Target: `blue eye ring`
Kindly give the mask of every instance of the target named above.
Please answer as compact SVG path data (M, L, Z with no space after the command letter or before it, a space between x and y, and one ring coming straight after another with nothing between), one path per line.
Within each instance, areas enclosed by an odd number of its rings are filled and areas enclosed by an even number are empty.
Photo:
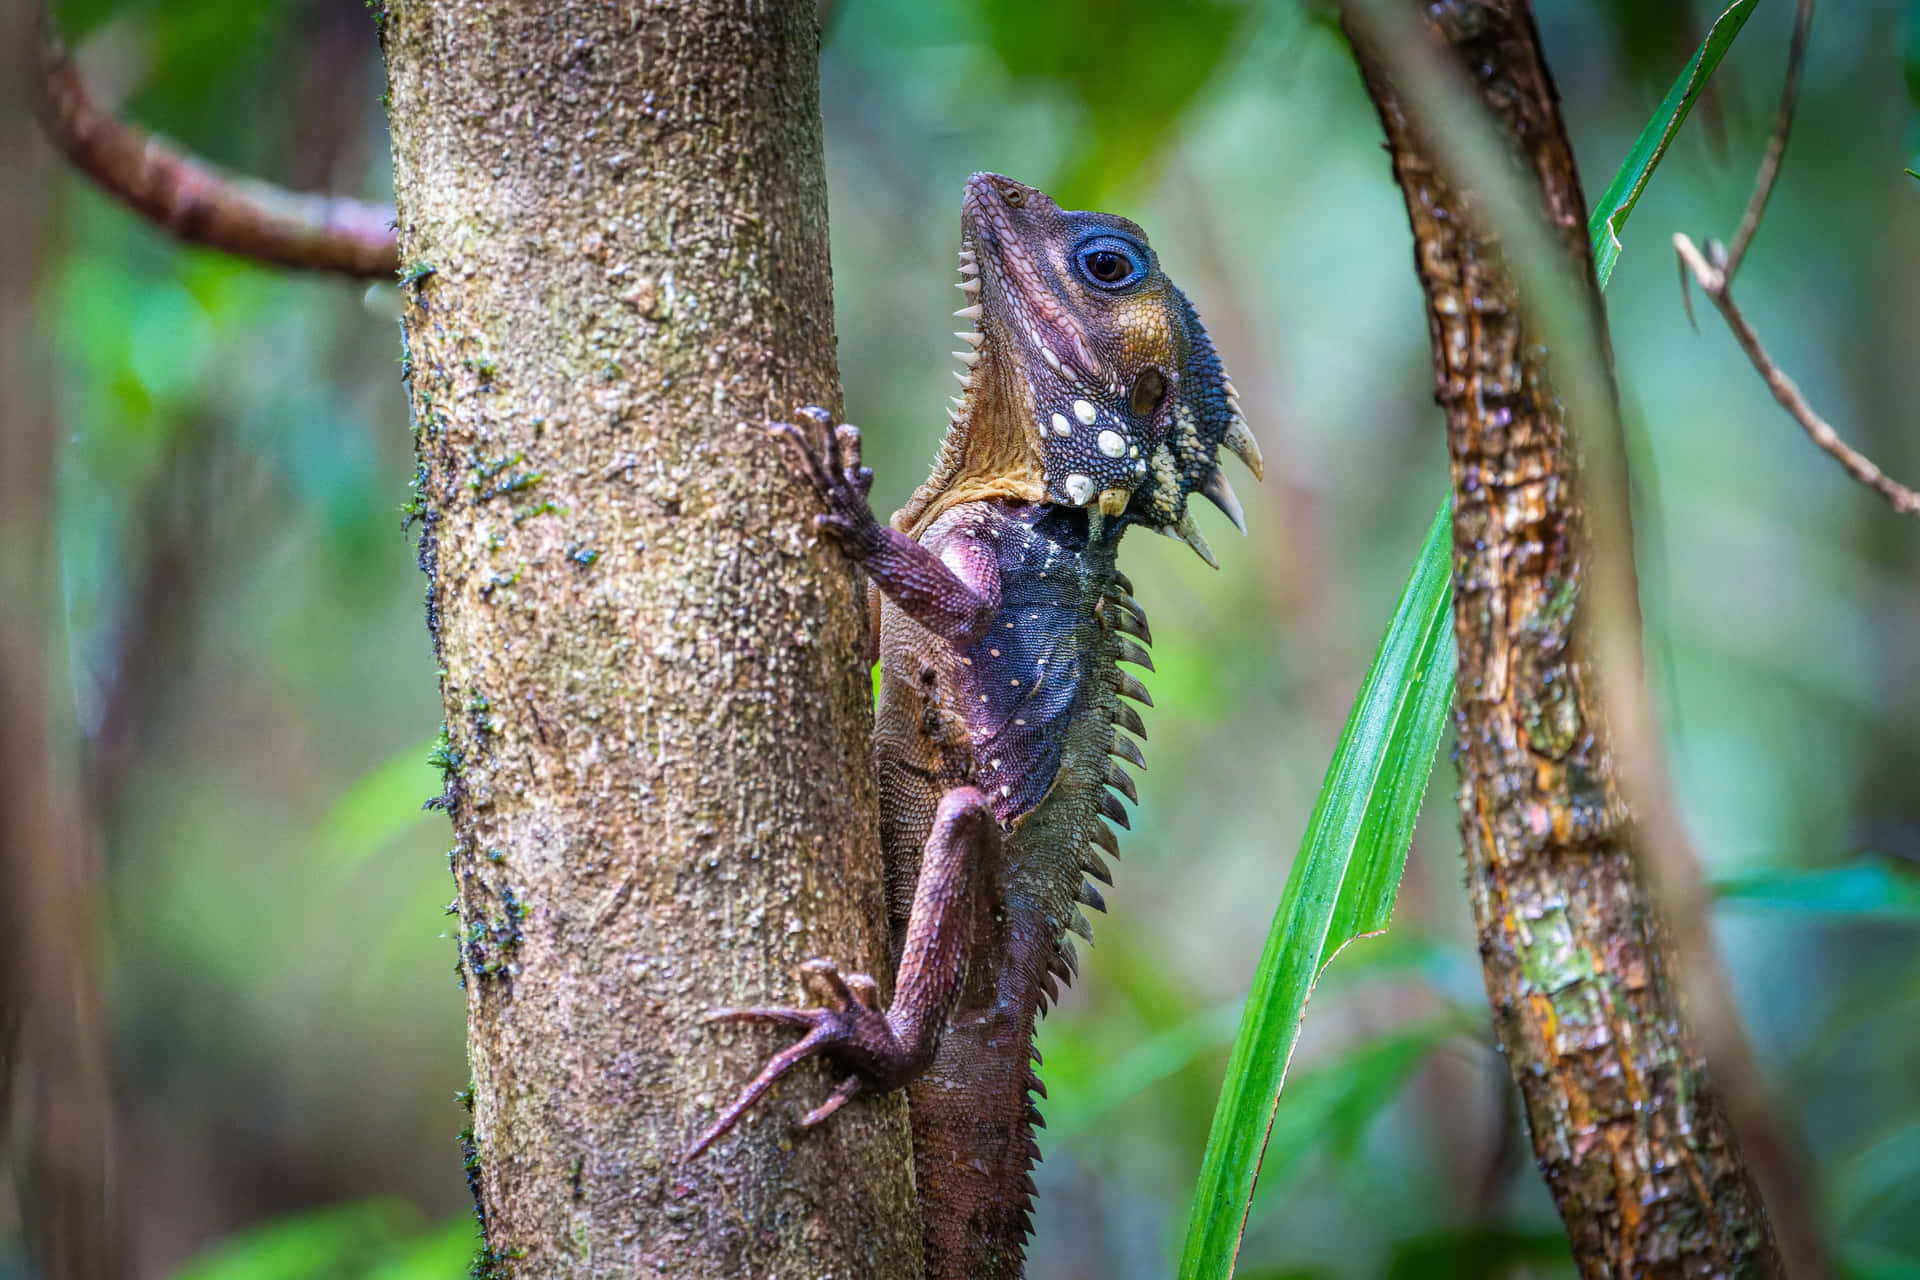
M1073 259L1078 274L1091 286L1108 291L1124 290L1139 283L1147 273L1145 256L1138 246L1117 235L1099 235L1084 241L1075 248Z

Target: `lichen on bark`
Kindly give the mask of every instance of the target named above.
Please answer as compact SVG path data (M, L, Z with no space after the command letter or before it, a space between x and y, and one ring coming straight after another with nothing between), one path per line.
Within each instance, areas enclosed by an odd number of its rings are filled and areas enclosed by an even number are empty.
M519 1276L914 1276L920 1236L901 1101L863 1101L820 1131L790 1138L794 1102L826 1088L826 1070L810 1066L695 1167L678 1167L677 1153L766 1051L766 1034L702 1026L708 1007L795 1000L794 965L815 953L879 972L885 951L861 607L852 573L813 533L811 505L759 428L806 402L838 409L817 83L818 31L811 1L679 0L634 7L551 0L413 0L384 7L411 412L420 454L421 556L447 714L446 774L473 1075L472 1169L491 1268Z

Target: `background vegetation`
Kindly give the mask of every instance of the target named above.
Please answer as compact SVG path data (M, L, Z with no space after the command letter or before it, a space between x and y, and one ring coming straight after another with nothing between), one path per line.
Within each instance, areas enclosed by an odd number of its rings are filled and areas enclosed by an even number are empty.
M58 702L103 832L121 1197L140 1275L259 1280L305 1276L454 1277L474 1248L461 1162L462 1005L454 982L444 817L423 810L439 713L412 552L401 531L412 466L390 297L183 250L64 175L39 305L60 412ZM1143 801L1090 963L1040 1035L1050 1093L1033 1275L1126 1279L1170 1272L1238 1006L1348 703L1431 516L1445 462L1404 218L1351 57L1322 14L1290 4L842 0L832 11L823 67L842 374L888 510L920 479L944 421L960 181L986 167L1139 220L1210 324L1267 453L1269 482L1244 489L1251 537L1210 529L1224 569L1214 575L1172 542L1130 542L1127 567L1154 622L1156 675ZM1773 113L1791 6L1762 4L1636 212L1607 299L1626 402L1648 445L1638 478L1644 607L1678 789L1722 895L1717 922L1740 1006L1773 1087L1812 1155L1830 1236L1855 1276L1920 1276L1920 789L1920 539L1803 440L1710 315L1696 335L1680 306L1668 237L1730 229ZM1416 839L1392 934L1351 949L1318 992L1268 1153L1243 1276L1479 1276L1490 1259L1554 1276L1566 1251L1490 1045L1444 764ZM1885 2L1822 11L1783 183L1740 287L1747 313L1822 411L1897 476L1920 477L1920 184L1914 181L1917 16ZM383 195L387 164L373 23L351 0L96 0L60 6L98 95L215 160L297 187ZM1539 14L1593 197L1713 17L1700 5L1542 1ZM26 1276L11 1195L0 1197L0 1277Z

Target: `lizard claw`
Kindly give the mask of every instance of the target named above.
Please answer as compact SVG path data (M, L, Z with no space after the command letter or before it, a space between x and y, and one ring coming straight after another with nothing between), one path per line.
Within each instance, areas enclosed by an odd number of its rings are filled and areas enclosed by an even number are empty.
M870 1047L892 1042L893 1036L878 1005L878 985L871 976L859 973L843 976L833 962L816 958L801 965L801 981L820 1004L805 1008L751 1008L711 1010L701 1020L706 1023L734 1022L785 1026L806 1031L800 1039L768 1060L760 1072L683 1153L682 1164L696 1158L738 1122L780 1077L809 1057L823 1054L838 1057L837 1049L858 1060L869 1055ZM802 1128L816 1126L870 1086L869 1080L853 1063L856 1067L819 1106L808 1112L800 1121Z
M872 469L863 466L860 430L850 424L835 425L830 414L809 405L796 413L802 424L774 423L766 428L794 454L800 471L829 508L827 514L816 518L816 525L844 540L857 540L879 529L868 500L873 481Z

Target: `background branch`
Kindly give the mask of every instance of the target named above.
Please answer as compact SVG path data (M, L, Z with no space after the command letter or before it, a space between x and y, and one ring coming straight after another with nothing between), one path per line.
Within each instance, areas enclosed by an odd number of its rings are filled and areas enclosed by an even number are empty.
M1881 495L1900 514L1920 514L1920 494L1893 480L1865 455L1847 445L1803 397L1796 384L1767 353L1758 336L1730 295L1731 283L1755 236L1778 178L1793 122L1809 39L1814 0L1799 0L1779 109L1757 174L1754 188L1731 247L1718 255L1711 240L1706 254L1686 235L1675 233L1674 244L1683 266L1711 299L1774 398L1792 416L1817 446L1836 460L1854 479Z
M1727 269L1714 266L1688 236L1676 232L1674 244L1681 261L1714 304L1777 402L1791 415L1817 446L1835 459L1857 481L1883 496L1897 513L1920 516L1920 493L1894 480L1865 455L1847 445L1805 399L1795 382L1769 356L1758 336L1730 295L1731 258Z
M226 173L99 109L88 94L66 45L43 9L36 20L33 44L35 108L45 134L75 167L130 209L179 239L271 265L365 278L391 278L399 268L391 208L344 198L302 194Z
M1731 281L1756 235L1781 167L1796 108L1809 37L1814 4L1812 0L1798 0L1787 68L1775 123L1757 175L1755 188L1727 256L1724 272L1727 280Z

